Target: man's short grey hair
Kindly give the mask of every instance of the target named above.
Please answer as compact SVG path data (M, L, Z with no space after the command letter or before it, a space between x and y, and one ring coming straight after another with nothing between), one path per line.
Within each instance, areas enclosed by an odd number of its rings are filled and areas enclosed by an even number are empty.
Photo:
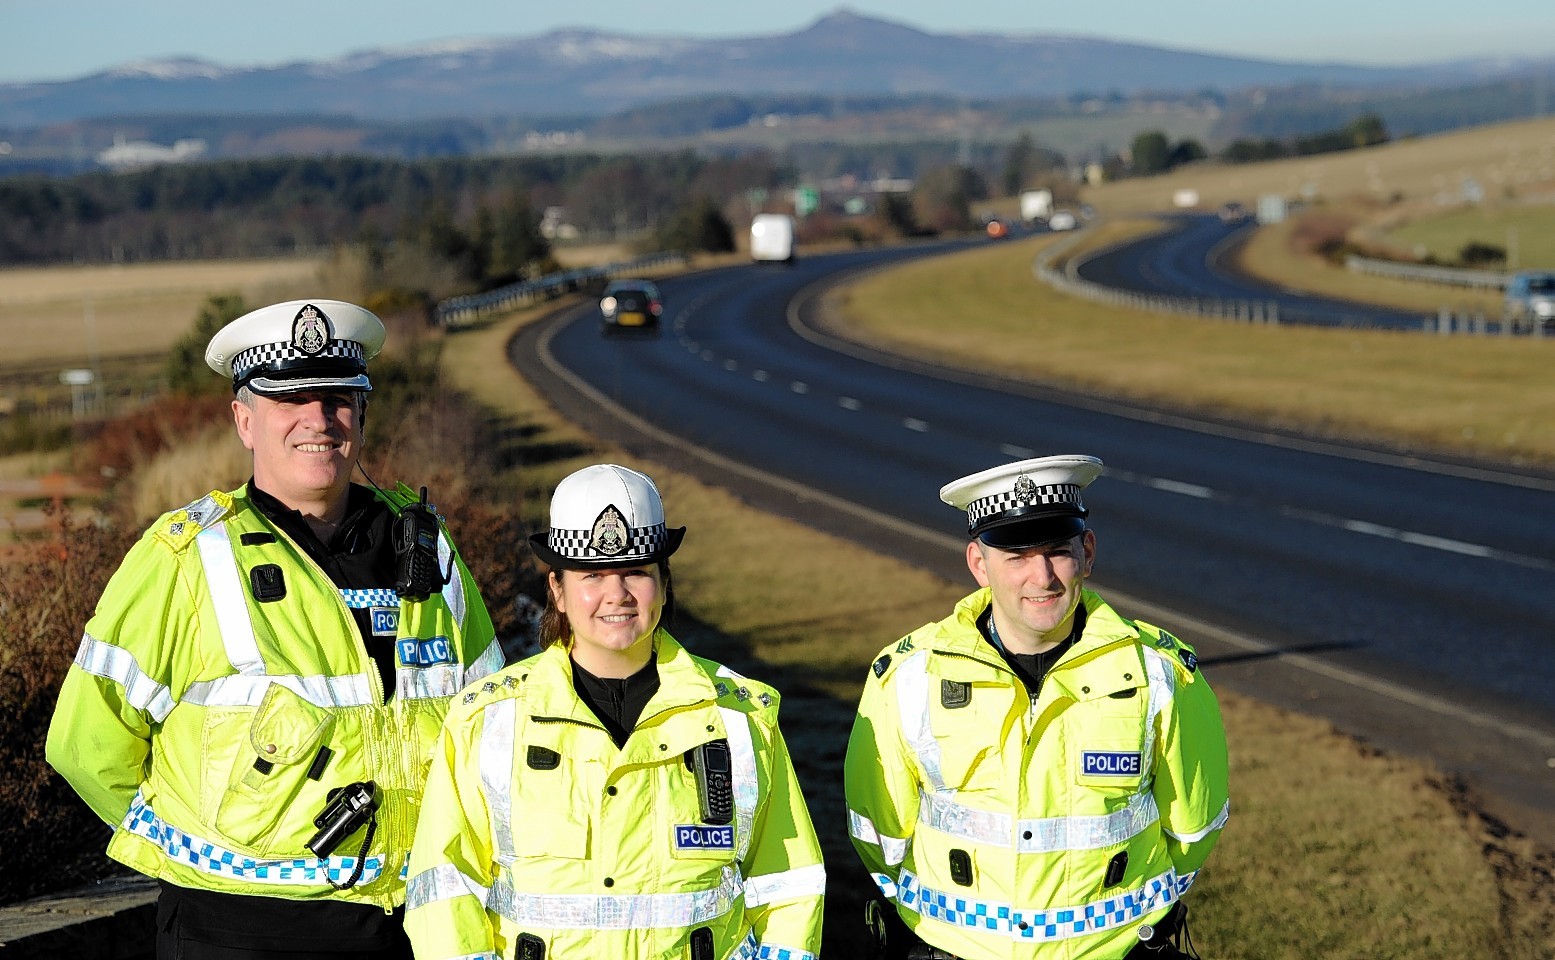
M255 405L255 395L249 386L245 385L236 390L235 399L252 410ZM356 410L359 414L365 411L368 394L364 391L352 391Z

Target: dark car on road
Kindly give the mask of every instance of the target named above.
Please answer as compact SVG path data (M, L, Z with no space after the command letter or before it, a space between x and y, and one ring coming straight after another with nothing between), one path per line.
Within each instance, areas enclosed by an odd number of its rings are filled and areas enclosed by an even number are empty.
M610 282L603 291L599 306L602 319L602 330L606 335L629 332L657 333L663 308L662 296L656 283L641 279L621 279Z

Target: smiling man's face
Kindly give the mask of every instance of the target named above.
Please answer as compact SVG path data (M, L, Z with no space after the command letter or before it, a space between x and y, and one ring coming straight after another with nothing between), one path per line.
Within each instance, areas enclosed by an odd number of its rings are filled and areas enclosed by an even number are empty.
M1083 583L1090 573L1095 557L1095 537L1089 529L1069 540L1018 550L1005 550L974 540L967 545L967 565L979 584L991 589L994 614L1000 638L1007 648L1018 653L1038 653L1064 640L1070 632L1074 613L1080 602Z
M312 515L318 515L306 507L342 502L362 449L362 395L356 392L326 390L274 396L254 395L252 406L236 399L232 405L236 429L245 447L253 452L255 485L293 509Z

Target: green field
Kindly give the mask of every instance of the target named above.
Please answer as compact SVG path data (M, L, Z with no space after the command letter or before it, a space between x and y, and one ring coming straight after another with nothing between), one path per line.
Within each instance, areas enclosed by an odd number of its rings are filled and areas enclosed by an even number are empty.
M1505 249L1509 258L1505 269L1542 268L1555 269L1555 205L1547 199L1544 203L1524 205L1484 205L1459 209L1436 216L1423 217L1387 232L1384 238L1402 248L1430 254L1445 262L1455 262L1463 245L1473 240Z

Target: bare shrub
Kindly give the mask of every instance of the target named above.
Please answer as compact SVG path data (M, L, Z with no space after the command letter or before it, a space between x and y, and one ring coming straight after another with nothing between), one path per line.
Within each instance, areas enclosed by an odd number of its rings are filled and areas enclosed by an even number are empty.
M78 648L83 628L103 588L133 539L130 533L81 521L59 507L49 507L50 523L46 537L24 541L11 552L0 569L0 633L7 641L0 659L0 811L0 903L80 884L115 872L115 866L102 854L110 831L44 761L45 736L63 678Z
M1332 259L1342 259L1345 254L1354 250L1348 238L1354 223L1353 219L1341 214L1325 211L1304 215L1295 225L1290 234L1290 243L1293 250L1300 255L1314 255Z

